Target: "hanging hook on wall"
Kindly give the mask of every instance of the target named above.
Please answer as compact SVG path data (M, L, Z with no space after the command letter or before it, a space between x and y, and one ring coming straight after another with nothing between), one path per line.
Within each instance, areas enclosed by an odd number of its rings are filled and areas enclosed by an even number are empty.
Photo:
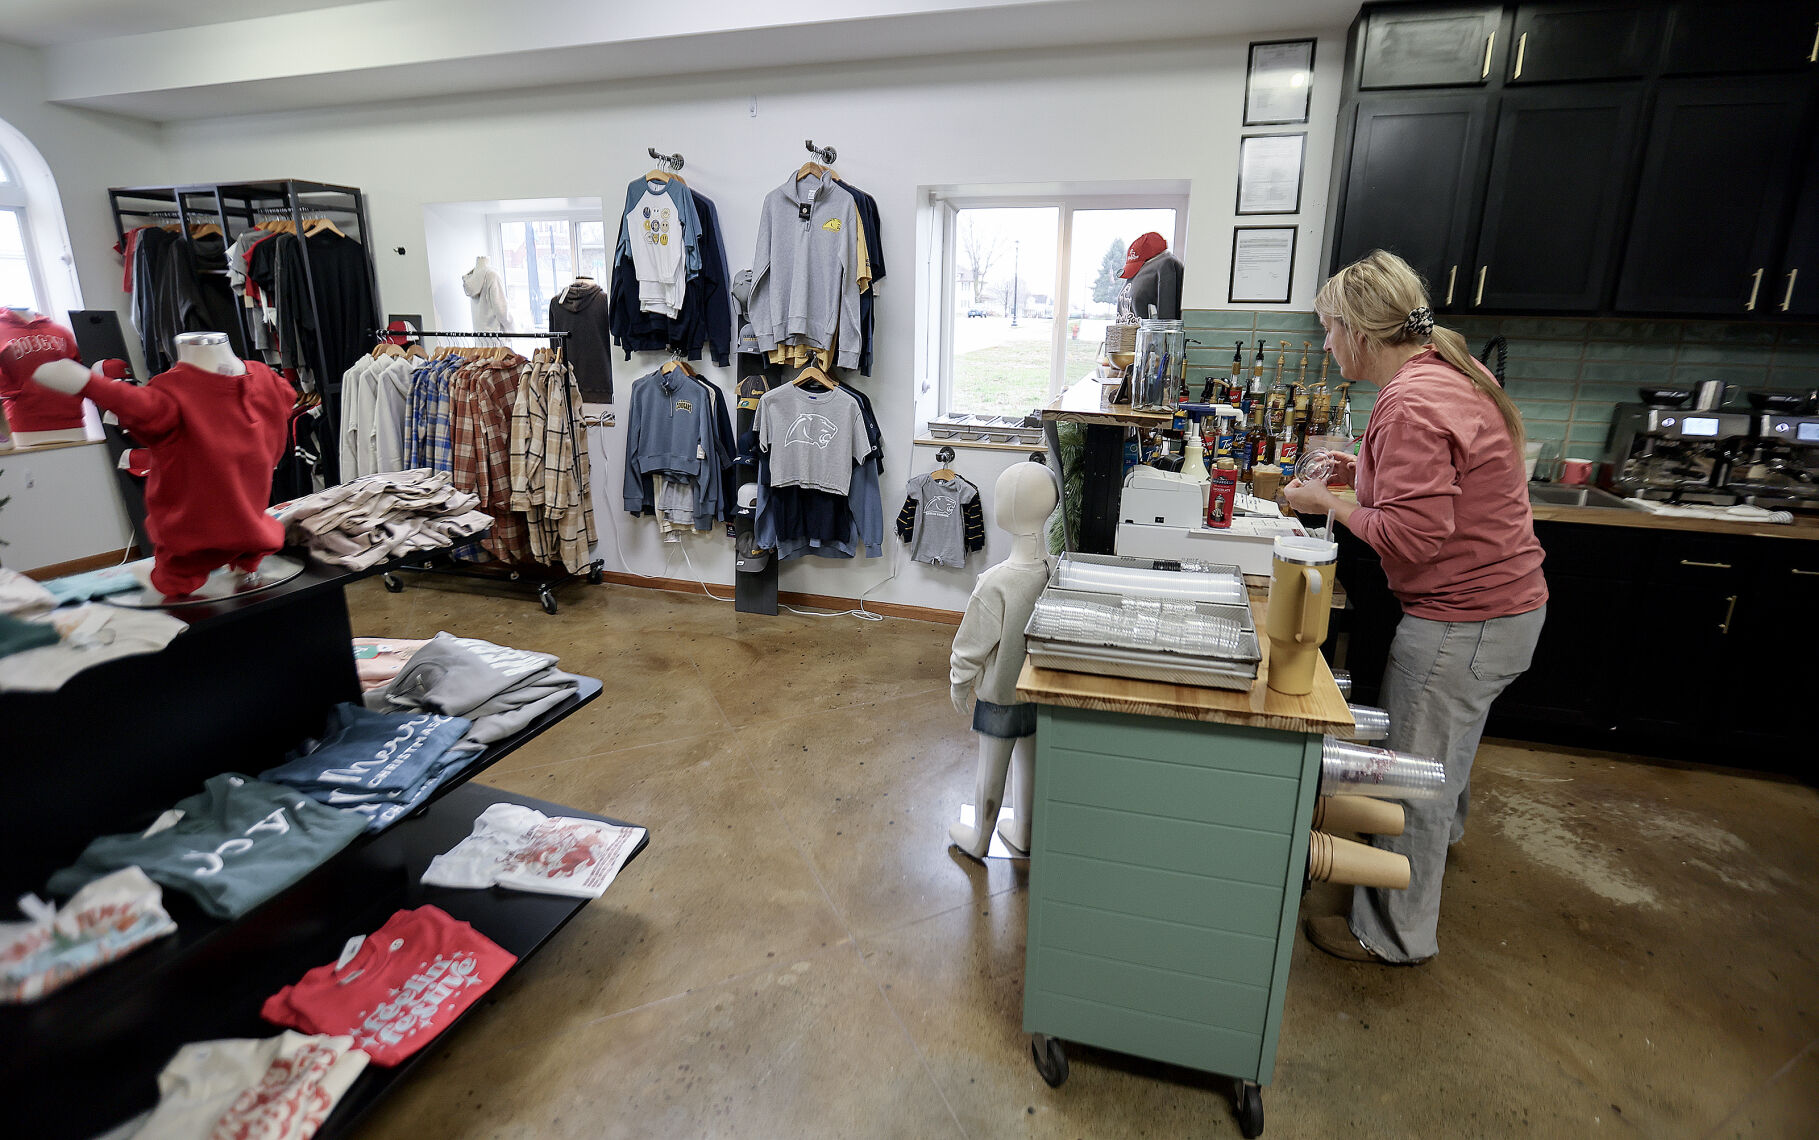
M936 453L936 461L944 467L954 462L956 454L952 447L943 445Z
M647 151L650 157L658 163L660 168L672 173L679 171L684 167L684 157L681 153L671 154L661 154L653 147L648 147Z
M805 148L817 158L823 165L831 165L837 161L837 151L833 146L823 147L817 147L811 139L805 139Z

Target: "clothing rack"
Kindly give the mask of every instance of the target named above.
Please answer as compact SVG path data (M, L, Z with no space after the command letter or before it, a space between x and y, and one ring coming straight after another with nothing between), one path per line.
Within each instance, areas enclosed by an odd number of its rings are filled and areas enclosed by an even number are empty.
M109 188L108 195L118 240L124 249L126 231L137 225L176 217L182 239L193 248L192 223L213 220L229 242L261 220L289 217L300 234L309 218L336 215L350 222L355 231L349 235L363 244L376 325L383 322L364 194L359 188L298 180L280 180ZM301 262L310 294L317 372L329 372L321 322L314 319L315 274L310 262L307 243L300 243ZM335 397L330 408L338 413L338 375L317 377L323 391ZM253 341L244 307L234 306L243 346Z
M815 155L818 161L825 165L833 165L837 160L837 151L833 146L823 147L817 147L811 139L805 139L805 148L811 153Z
M684 168L684 157L681 153L669 154L660 153L653 147L648 147L647 152L651 158L657 162L659 168L669 173L675 173Z
M517 568L499 571L453 559L442 561L430 556L417 563L406 562L399 565L399 570L505 584L521 584L534 588L540 605L548 615L559 612L554 590L583 577L591 586L603 582L605 561L596 558L583 567L567 570L562 574L545 577L532 576ZM547 340L558 344L571 334L558 331L534 332L410 331L379 329L369 333L378 343L397 343L397 338L495 339L502 338ZM580 456L585 453L585 427L603 421L603 426L613 426L611 414L598 418L584 417L571 408L571 429L576 431L575 472L578 478ZM382 582L387 592L398 593L404 589L404 580L395 570L382 574Z

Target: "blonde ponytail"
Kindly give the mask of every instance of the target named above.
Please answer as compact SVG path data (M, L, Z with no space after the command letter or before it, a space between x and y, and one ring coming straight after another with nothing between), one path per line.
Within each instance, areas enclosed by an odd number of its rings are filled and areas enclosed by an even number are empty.
M1461 333L1432 324L1426 291L1419 276L1402 258L1383 250L1377 250L1335 272L1320 289L1314 301L1315 310L1329 321L1337 321L1373 347L1431 343L1440 358L1467 377L1497 408L1519 453L1526 438L1519 408L1486 369L1472 356ZM1415 321L1416 310L1423 310L1426 320Z

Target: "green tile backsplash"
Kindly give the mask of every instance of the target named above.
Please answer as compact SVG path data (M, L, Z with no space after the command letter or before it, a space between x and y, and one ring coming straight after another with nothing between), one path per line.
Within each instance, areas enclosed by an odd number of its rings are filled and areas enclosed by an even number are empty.
M1442 316L1441 323L1465 335L1475 352L1494 334L1508 338L1507 386L1523 413L1530 438L1559 441L1571 451L1593 452L1601 448L1615 405L1637 401L1638 386L1690 388L1700 380L1719 379L1738 388L1738 405L1745 390L1819 390L1819 324L1758 324L1720 321ZM1190 348L1189 368L1227 372L1233 340L1267 340L1272 365L1278 341L1287 339L1298 352L1303 339L1319 344L1319 324L1314 314L1277 310L1186 310L1183 314L1189 337L1205 343ZM1359 428L1373 401L1370 394L1353 392Z

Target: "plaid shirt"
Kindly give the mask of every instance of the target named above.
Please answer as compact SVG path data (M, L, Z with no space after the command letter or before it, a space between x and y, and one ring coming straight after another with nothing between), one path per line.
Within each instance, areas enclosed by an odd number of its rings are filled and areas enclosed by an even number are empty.
M526 513L532 553L542 563L559 562L572 573L592 562L594 531L585 427L580 421L581 395L571 368L567 364L536 365L523 376L513 407L511 430L511 506Z
M529 531L523 515L512 508L511 418L524 360L515 357L506 362L489 362L466 366L455 375L450 398L452 473L456 486L479 496L479 509L494 517L492 533L480 544L484 550L505 563L534 560ZM468 557L469 546L455 551L457 557Z
M452 471L451 404L449 381L452 372L461 366L455 361L446 359L428 364L415 370L406 410L410 434L405 452L408 467Z

